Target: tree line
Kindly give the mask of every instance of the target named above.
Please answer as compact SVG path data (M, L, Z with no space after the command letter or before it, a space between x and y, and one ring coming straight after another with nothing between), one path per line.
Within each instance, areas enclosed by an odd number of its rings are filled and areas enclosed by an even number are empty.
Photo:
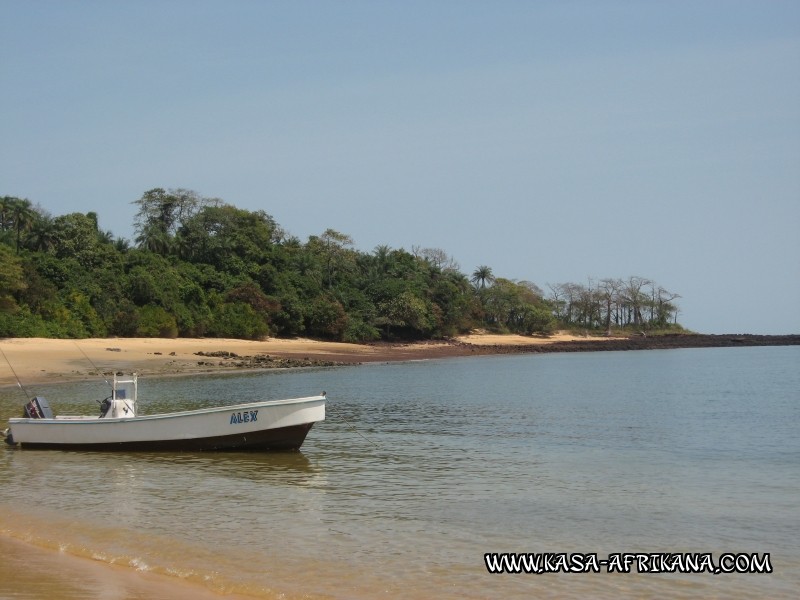
M303 336L349 342L445 338L478 328L524 334L547 333L562 327L610 331L611 327L642 329L677 327L676 295L644 278L605 279L587 284L549 284L549 295L532 283L495 277L491 268L482 264L470 274L462 273L456 261L441 249L413 247L409 250L378 246L371 253L357 250L350 236L331 229L302 241L286 232L265 211L248 211L189 190L154 188L134 201L137 208L133 242L99 229L97 213L72 213L55 217L28 200L9 196L0 197L0 337L227 337L257 339L269 336Z

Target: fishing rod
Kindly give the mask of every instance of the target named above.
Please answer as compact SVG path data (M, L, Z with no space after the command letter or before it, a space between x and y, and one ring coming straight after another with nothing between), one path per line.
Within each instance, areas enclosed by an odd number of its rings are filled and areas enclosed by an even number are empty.
M19 377L13 367L10 361L1 347L0 348L0 352L2 354L10 369L17 381L18 386L22 391L25 395L26 402L31 396L27 389L23 385Z
M74 344L92 366L98 375L103 378L105 382L111 389L112 395L105 399L106 400L113 398L116 399L115 394L116 391L114 386L105 377L99 369L95 364L76 342L73 340ZM129 410L133 412L134 409L129 405L127 399L122 401L126 408L125 411L127 412ZM102 401L101 404L102 407Z
M77 343L73 339L73 342L76 347L92 366L98 375L103 378L106 384L113 390L113 386L105 377L99 369L89 357Z

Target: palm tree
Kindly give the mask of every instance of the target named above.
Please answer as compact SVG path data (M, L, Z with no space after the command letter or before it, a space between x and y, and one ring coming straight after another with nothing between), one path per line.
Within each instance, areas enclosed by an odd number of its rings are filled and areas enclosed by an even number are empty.
M101 244L105 244L112 245L114 242L114 236L112 230L104 230L98 229L97 232L98 240Z
M116 237L112 242L116 250L122 253L126 253L130 248L130 243L128 239L121 237Z
M482 289L486 287L487 283L491 284L494 280L492 270L489 266L481 265L473 272L471 280L474 284Z
M166 256L171 250L173 240L166 230L156 224L143 228L140 234L137 236L136 241L140 248L148 250L152 252Z
M10 211L10 217L13 223L14 230L16 234L16 253L19 254L22 231L29 231L35 221L37 214L32 207L31 202L26 199L17 199L12 200Z
M45 214L39 213L32 225L28 233L26 245L30 250L46 252L54 248L56 239L55 234L55 228L53 220L49 215Z
M387 245L380 245L375 247L373 254L373 260L371 261L372 267L371 271L375 279L378 279L387 272L392 259L391 258L392 249Z

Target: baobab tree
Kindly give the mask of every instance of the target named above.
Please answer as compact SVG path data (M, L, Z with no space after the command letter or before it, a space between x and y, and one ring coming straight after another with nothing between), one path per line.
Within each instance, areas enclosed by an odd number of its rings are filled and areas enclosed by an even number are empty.
M621 296L632 313L633 326L641 326L644 321L642 313L642 309L649 298L641 291L646 285L651 285L651 281L645 278L638 276L631 276L623 285L621 292ZM631 322L630 317L627 322Z
M622 286L622 280L610 278L600 280L598 284L598 293L605 305L605 323L604 323L606 335L611 335L612 307L618 304L619 298L619 293Z

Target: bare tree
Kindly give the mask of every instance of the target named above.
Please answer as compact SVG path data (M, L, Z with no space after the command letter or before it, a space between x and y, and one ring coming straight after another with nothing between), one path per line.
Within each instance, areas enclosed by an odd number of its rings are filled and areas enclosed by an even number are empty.
M552 304L554 312L554 316L559 320L563 320L565 315L566 301L562 286L562 284L554 284L548 283L547 286L550 291L549 299Z
M458 272L460 269L460 265L442 249L438 248L422 248L418 246L412 246L412 254L416 257L421 258L434 267L439 269L444 272Z
M623 284L620 279L609 278L600 280L598 284L598 294L605 306L604 325L606 335L610 335L611 331L612 313L615 306L618 312L619 294Z
M527 280L523 280L516 283L518 285L528 290L540 299L544 297L544 292L539 286L532 282Z
M638 276L631 276L623 285L621 292L621 298L624 300L628 313L626 321L628 325L632 321L634 326L639 327L643 324L643 320L642 309L647 300L647 296L643 294L642 290L646 285L651 285L651 281L645 278Z
M655 305L656 309L655 318L655 323L660 326L664 326L668 324L672 315L675 323L677 318L678 307L672 302L676 299L681 297L679 294L667 291L664 287L659 286L655 294Z
M596 281L590 278L588 284L566 283L547 285L550 291L549 298L554 316L566 325L578 325L588 328L605 328L606 335L610 335L612 323L618 326L632 325L638 328L669 325L671 319L676 322L678 308L673 302L679 295L668 291L647 278L634 276L625 280L614 278L607 278Z

